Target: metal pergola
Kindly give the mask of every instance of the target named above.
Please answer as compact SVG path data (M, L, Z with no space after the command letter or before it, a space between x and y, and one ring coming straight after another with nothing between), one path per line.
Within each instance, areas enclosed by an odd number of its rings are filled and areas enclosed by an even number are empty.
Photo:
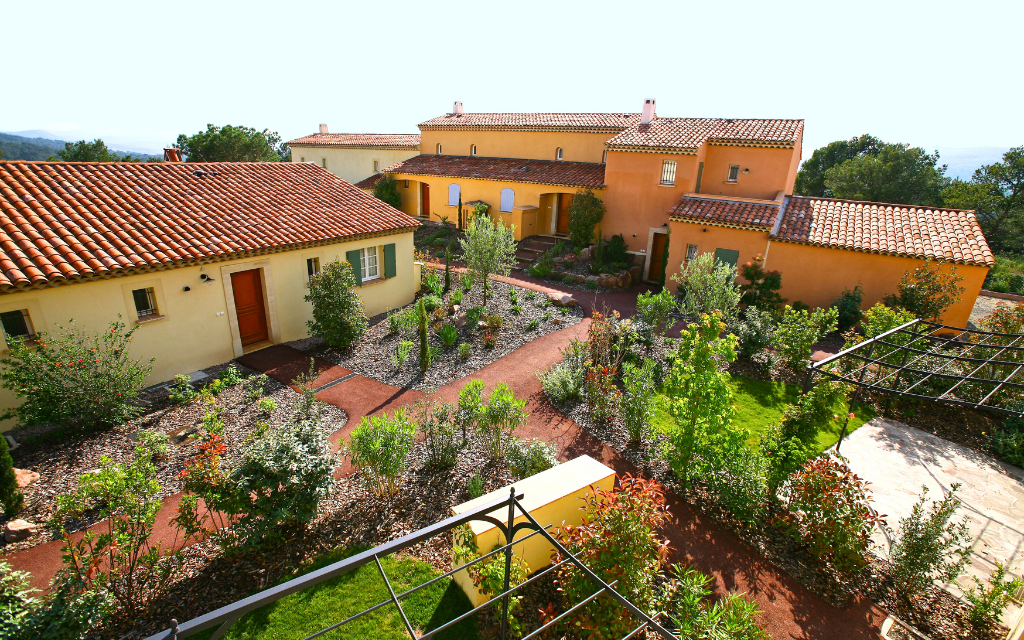
M857 387L851 402L851 408L864 390L886 394L886 414L894 397L929 401L989 411L1012 416L1024 416L1016 402L1024 397L1024 335L1000 333L960 328L917 319L859 343L808 367L809 381L818 373ZM845 425L840 442L846 431Z

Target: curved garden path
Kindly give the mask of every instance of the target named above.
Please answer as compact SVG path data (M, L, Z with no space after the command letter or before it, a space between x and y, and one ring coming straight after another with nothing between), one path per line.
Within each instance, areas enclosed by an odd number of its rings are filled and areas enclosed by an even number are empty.
M685 561L713 577L717 593L744 591L765 611L761 618L772 638L802 640L875 640L886 614L871 602L859 596L844 608L836 609L775 566L731 532L724 529L671 493L667 495L676 521L664 532L674 550L673 562ZM620 473L637 473L633 465L552 406L546 398L534 373L558 361L561 350L574 338L585 339L589 318L576 325L542 336L464 378L440 387L437 394L450 402L469 381L479 379L489 387L504 381L518 397L527 397L528 424L517 435L544 439L557 445L560 459L567 460L586 453ZM345 427L331 435L331 441L339 446L364 416L389 412L423 398L423 392L395 387L356 374L318 358L317 399L344 409L349 417ZM309 355L285 345L277 345L239 358L240 363L261 371L286 384L309 368ZM600 294L575 290L527 278L500 278L500 280L539 291L564 291L574 294L589 315L592 310L617 309L625 318L635 313L635 299L642 287L626 292ZM53 541L7 556L14 568L33 572L33 586L44 588L61 565L60 541ZM174 543L174 532L170 525L181 494L166 499L157 517L154 537L166 545ZM352 472L346 461L337 471L339 477Z

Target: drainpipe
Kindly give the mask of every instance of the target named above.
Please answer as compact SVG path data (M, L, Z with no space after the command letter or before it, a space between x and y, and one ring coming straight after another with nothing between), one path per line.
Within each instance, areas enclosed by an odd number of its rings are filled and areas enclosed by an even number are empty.
M769 236L764 254L764 260L762 266L763 269L767 270L767 261L772 237L777 236L779 230L782 222L785 211L791 197L786 196L781 203L779 213L771 231Z

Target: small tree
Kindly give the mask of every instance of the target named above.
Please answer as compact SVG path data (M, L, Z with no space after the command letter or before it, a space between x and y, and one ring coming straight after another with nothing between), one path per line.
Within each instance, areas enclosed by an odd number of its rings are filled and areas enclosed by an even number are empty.
M491 220L484 208L478 205L474 218L460 241L463 252L463 260L467 267L473 274L475 279L483 282L484 306L487 302L488 278L491 274L507 276L516 262L516 243L514 237L515 226L506 227L499 222Z
M650 432L650 422L654 415L656 387L654 383L654 376L655 362L649 358L645 358L642 365L638 366L628 362L624 363L622 380L625 393L622 405L622 420L631 441L638 442Z
M373 196L396 209L401 210L402 202L401 194L398 189L398 183L392 175L384 173L375 183L373 189Z
M72 323L68 328L60 327L55 335L40 334L34 346L22 341L10 341L10 355L1 361L3 386L24 400L20 406L3 414L2 418L16 417L22 425L53 423L81 428L122 424L141 414L143 409L134 403L145 379L151 371L153 359L133 359L128 355L132 337L138 326L125 331L125 324L119 320L109 324L109 330L100 335L86 335Z
M670 315L675 307L674 297L667 289L663 288L657 295L649 291L640 294L636 299L637 309L633 319L643 322L652 335L664 335L671 328L674 323Z
M450 269L451 255L450 246L446 246L445 251L445 270L444 285L442 293L448 293L451 287L451 274Z
M396 495L399 489L402 476L406 470L408 457L416 441L416 424L406 417L405 409L399 409L391 416L365 416L358 427L352 431L349 449L353 465L361 470L368 490L374 495L381 498L390 499Z
M418 304L419 340L419 361L420 369L423 373L428 369L431 363L431 352L429 342L429 337L427 327L427 312L423 298L421 298Z
M322 338L330 346L346 349L359 340L368 327L368 322L365 316L363 303L356 291L356 282L354 272L356 266L339 260L334 260L311 278L309 284L309 292L304 296L305 301L312 303L312 320L306 321L311 335Z
M670 412L675 422L668 433L667 456L669 464L687 488L695 450L710 438L725 431L731 423L734 412L732 405L732 393L727 383L729 375L719 370L719 361L731 362L736 359L737 338L730 334L723 338L719 337L725 327L719 312L712 315L702 315L698 322L681 332L678 349L672 356L673 365L665 384L670 403Z
M787 305L783 317L776 330L774 337L774 345L779 354L789 367L795 371L800 371L810 358L813 345L826 334L837 329L838 310L833 307L826 309L817 309L811 312L805 309L797 310Z
M764 256L759 254L745 264L740 271L740 275L748 282L740 286L741 296L740 303L776 313L780 312L782 306L786 301L779 293L781 286L781 273L777 271L766 272L763 267Z
M13 460L10 454L6 438L0 433L0 503L3 507L5 515L10 518L23 507L24 497L18 487L16 475L14 471Z
M964 289L960 285L963 279L958 273L955 266L950 266L949 271L945 272L935 263L928 259L920 266L911 271L906 272L897 286L897 293L885 297L883 301L887 306L905 309L919 318L926 320L936 320L955 303L959 301Z
M735 284L736 274L736 267L716 260L713 253L704 253L684 264L680 273L674 274L671 278L679 285L679 291L683 298L679 305L679 310L685 317L693 319L718 311L721 315L721 319L727 323L737 316L740 297L739 286Z
M955 482L941 501L932 501L930 507L926 506L928 488L923 485L921 498L914 506L910 515L901 519L890 553L890 571L897 588L908 598L913 599L935 581L949 582L956 578L968 561L970 536L966 517L959 522L952 522L958 502L955 494L961 485Z
M569 233L569 238L573 245L580 248L590 245L594 237L594 231L605 215L606 209L605 205L590 189L581 189L576 192L568 209L570 218L568 223Z
M863 300L863 291L861 285L857 284L853 290L845 289L843 293L834 300L831 306L837 309L838 329L842 334L855 327L862 317L861 305Z
M504 383L499 383L491 392L487 405L482 411L476 423L476 427L482 437L486 449L490 458L496 460L506 455L509 449L513 444L513 432L518 428L525 425L529 415L523 411L526 403L526 399L516 399L510 388Z

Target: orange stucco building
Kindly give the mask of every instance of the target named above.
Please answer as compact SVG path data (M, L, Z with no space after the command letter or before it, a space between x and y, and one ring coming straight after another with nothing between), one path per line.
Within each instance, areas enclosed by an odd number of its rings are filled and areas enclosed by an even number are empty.
M766 269L781 271L785 298L814 306L827 306L846 289L861 285L866 308L894 290L902 275L930 257L963 275L964 297L942 320L963 327L993 259L973 212L792 196L802 152L803 119L662 118L656 115L654 100L646 100L641 113L466 113L458 102L452 112L420 123L420 154L384 169L399 181L403 212L423 219L456 221L458 203L485 202L495 218L516 227L515 238L567 234L570 201L578 189L590 189L604 201L608 211L598 229L606 238L620 233L648 281L678 272L688 258L712 251L721 259L739 265L759 255L766 256ZM370 189L378 176L373 174L357 186Z

